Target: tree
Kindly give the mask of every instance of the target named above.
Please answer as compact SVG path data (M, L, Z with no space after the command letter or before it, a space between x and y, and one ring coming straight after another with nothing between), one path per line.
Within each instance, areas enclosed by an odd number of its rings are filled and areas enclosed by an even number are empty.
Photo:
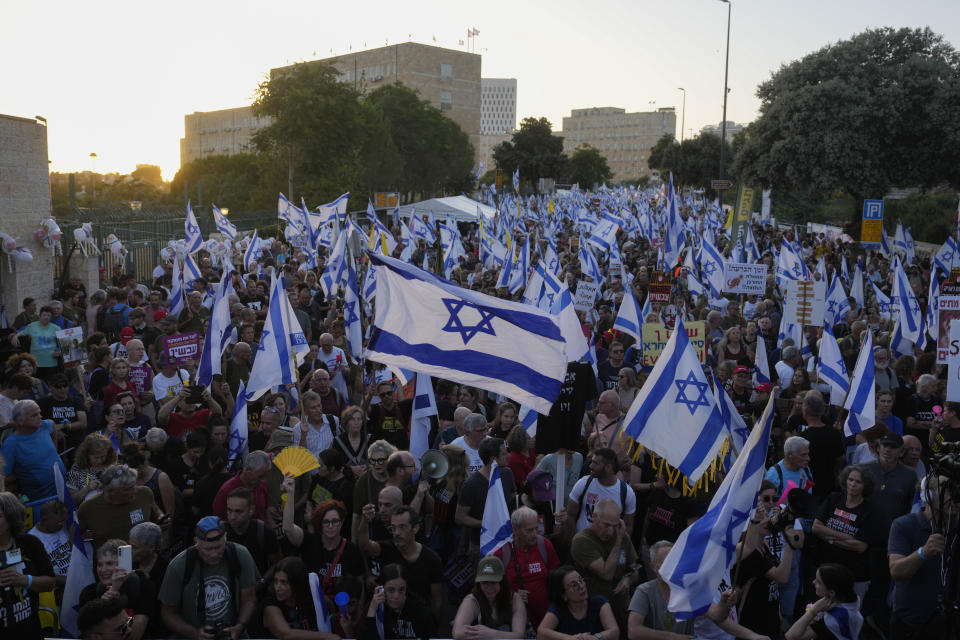
M613 174L608 165L605 157L595 148L587 144L581 144L570 157L568 163L569 179L571 183L576 183L585 189L613 179Z
M159 187L163 185L162 172L160 166L149 164L138 164L136 168L130 175L134 178L155 186Z
M269 157L260 154L243 153L229 156L212 156L196 160L183 165L170 183L170 196L182 202L186 184L188 196L195 205L199 204L201 190L204 205L212 203L238 210L268 210L276 206L277 192L275 177L271 177L271 162Z
M802 191L825 197L840 191L852 196L856 204L851 223L858 221L862 198L880 197L894 186L930 187L946 182L956 187L960 182L960 55L938 35L927 29L881 29L868 31L822 49L782 67L756 90L761 102L760 117L747 128L744 142L738 148L733 170L743 181L775 188L776 192Z
M538 118L527 117L523 120L519 130L513 134L511 141L502 143L496 146L493 151L495 163L506 175L512 175L515 169L519 167L521 180L531 183L542 177L557 178L566 170L567 157L563 152L563 138L552 134L552 125L546 117Z
M710 189L710 182L719 176L720 136L712 133L703 133L696 137L684 140L682 144L677 143L671 134L660 139L651 151L648 161L650 167L661 171L664 180L668 179L666 174L673 173L674 184ZM724 175L729 175L732 155L730 145L726 144Z

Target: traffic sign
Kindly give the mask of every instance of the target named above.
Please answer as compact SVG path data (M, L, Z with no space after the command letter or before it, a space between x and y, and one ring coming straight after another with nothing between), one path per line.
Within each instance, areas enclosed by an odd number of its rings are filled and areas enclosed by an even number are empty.
M716 180L711 180L711 188L714 190L725 190L730 189L732 185L732 181L727 179L718 179Z
M880 248L882 240L882 228L884 208L884 200L864 200L861 230L861 246L865 248Z

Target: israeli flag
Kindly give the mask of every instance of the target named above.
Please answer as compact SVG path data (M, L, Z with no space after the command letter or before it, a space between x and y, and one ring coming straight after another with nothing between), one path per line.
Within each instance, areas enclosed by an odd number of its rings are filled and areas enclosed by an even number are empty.
M890 240L885 230L885 228L881 227L881 252L885 257L889 258L892 253L892 245Z
M826 295L824 311L824 316L825 324L832 326L837 323L845 319L846 312L850 309L848 300L839 277L835 273Z
M502 300L461 288L430 273L388 257L367 254L378 269L376 317L366 357L394 368L408 369L480 388L512 398L543 413L549 413L566 375L565 343L556 317L527 305Z
M324 271L321 276L320 282L325 294L328 298L335 296L346 274L347 268L347 254L346 245L348 233L340 233L335 244L326 262Z
M185 283L189 282L190 283L202 277L200 270L193 258L188 252L184 257L183 272L183 279Z
M930 282L928 290L928 302L925 321L927 331L934 342L938 342L939 332L939 309L940 291L936 269L931 269Z
M751 263L755 263L759 261L760 255L759 250L752 231L752 225L747 225L747 232L745 245L745 249L747 260Z
M258 272L257 263L262 254L260 246L260 241L258 237L258 230L254 228L254 232L245 251L244 255L243 264L244 268L247 273L254 273Z
M844 400L849 390L850 380L836 339L830 324L828 323L824 325L816 367L816 371L820 379L826 381L830 388L829 404L839 406Z
M913 264L915 260L915 243L911 233L911 228L907 227L904 231L904 236L906 247L907 264Z
M70 563L68 567L60 615L60 624L70 637L80 638L77 620L80 593L89 585L94 583L93 550L91 541L85 541L78 522L76 506L66 486L59 461L53 465L53 470L58 499L67 506L67 516L65 526L68 530L73 527Z
M859 610L859 601L847 603L840 603L833 608L824 612L823 619L824 624L838 640L858 640L863 624L863 617Z
M774 394L771 395L758 427L752 430L742 450L711 501L706 514L683 531L661 567L659 574L670 586L669 610L679 619L692 619L704 614L712 603L716 588L735 561L737 543L749 520L765 471L765 464L774 408Z
M592 252L581 238L579 250L579 257L582 271L584 275L589 276L595 282L601 283L605 280L598 262Z
M241 380L238 391L233 413L230 424L230 436L228 441L229 455L230 460L244 459L248 451L248 428L246 392L246 384Z
M418 462L429 448L429 435L431 428L431 417L438 415L438 413L431 376L417 372L416 377L415 392L412 405L410 429L410 444L409 451Z
M278 202L278 219L285 221L287 224L292 225L298 229L298 232L303 233L304 230L300 228L301 221L301 216L297 207L290 202L283 193L279 193Z
M731 464L725 465L728 471L732 463L744 448L749 437L750 431L732 400L724 389L722 384L714 376L714 387L717 406L726 431L730 439L731 453L727 458Z
M754 386L762 383L771 384L771 377L765 342L762 333L759 329L755 349L755 365L753 375L753 380Z
M645 302L641 310L640 316L641 324L647 322L648 316L654 312L650 298L649 292L645 299Z
M894 304L898 307L901 321L901 330L903 337L922 348L925 341L925 331L924 320L918 301L901 263L897 258L894 265L895 277L893 287Z
M703 277L713 296L718 298L722 296L724 284L724 278L725 262L723 256L707 236L702 243L700 269Z
M656 362L652 372L631 406L624 420L624 433L647 448L657 453L685 475L691 484L695 484L717 455L723 443L726 433L711 390L696 353L690 343L682 319L678 315L676 328Z
M519 168L517 167L513 173L512 180L515 192L519 193L520 180L519 175Z
M178 316L182 311L184 307L184 299L183 280L179 258L174 256L172 272L171 294L169 307L171 316Z
M211 205L216 227L222 233L230 240L232 241L236 238L237 229L235 225L229 221L229 220L216 205Z
M544 266L541 261L534 267L535 272L542 282L540 294L537 307L558 317L561 334L566 345L565 351L568 362L577 362L588 352L589 348L578 317L573 306L573 299L566 282L561 280L551 271Z
M782 286L784 281L789 280L799 280L807 276L808 272L806 266L794 249L788 240L784 239L781 250L776 270L776 278L777 284Z
M254 401L274 386L298 383L296 367L303 363L310 349L284 289L278 285L276 277L272 275L267 319L263 329L260 341L246 386L245 400L249 402Z
M326 598L322 590L321 581L317 573L311 571L308 575L308 580L316 617L317 632L332 633L331 619L327 604Z
M891 300L886 294L881 291L873 281L870 281L877 304L879 312L883 315L890 315L893 311Z
M361 294L368 303L375 297L376 289L376 266L369 263L365 276Z
M841 280L845 287L849 288L851 284L850 274L845 256L841 255L840 262L841 269L840 276Z
M513 533L510 518L510 513L507 505L498 464L495 460L492 465L482 521L480 541L480 556L492 555L499 547L513 540Z
M537 429L537 423L539 414L530 407L522 405L518 413L518 420L524 427L529 436L533 438L536 437Z
M614 329L619 330L632 336L638 341L642 341L641 329L642 325L641 310L631 286L624 286L624 293L618 313L613 325Z
M603 218L593 227L588 242L601 251L605 252L609 252L612 246L616 246L616 235L619 228L615 218L609 214L605 214Z
M195 376L195 383L207 386L211 384L214 374L221 373L222 356L229 343L231 334L230 297L233 293L232 280L232 271L225 270L222 278L216 290L200 360Z
M945 273L944 274L949 275L953 264L954 258L958 250L957 242L951 235L943 244L934 257L934 265Z
M359 358L362 354L363 324L361 318L361 310L356 273L348 251L347 268L347 274L343 309L346 334L350 355L354 358Z
M436 241L436 234L432 228L421 218L415 214L412 214L411 219L411 228L415 238L424 240L428 244L433 245Z
M827 271L824 258L822 255L818 260L817 264L814 271L815 275L819 275L821 281L827 281Z
M336 218L338 223L342 223L346 215L350 192L346 192L333 201L327 204L321 205L317 208L320 219L320 224L325 224Z
M895 233L893 245L894 251L901 252L906 259L908 256L908 246L905 233L903 226L902 221L898 220L897 227ZM906 263L910 264L909 259Z
M876 422L875 411L875 376L872 335L870 331L863 331L865 338L860 351L854 371L850 389L843 406L849 413L844 424L844 431L846 436L853 436L873 426Z
M511 293L516 293L526 285L530 262L531 244L531 237L528 236L518 255L516 260L511 270L511 275L509 283L509 289Z
M198 251L202 248L204 242L195 216L190 202L188 200L185 222L185 248L188 253L194 253Z

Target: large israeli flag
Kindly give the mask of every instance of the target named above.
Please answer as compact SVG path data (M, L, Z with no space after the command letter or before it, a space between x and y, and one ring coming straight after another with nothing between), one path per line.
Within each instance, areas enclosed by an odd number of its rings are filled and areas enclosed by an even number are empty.
M632 336L638 341L642 341L642 319L640 315L641 310L631 286L625 284L624 288L624 292L618 314L613 324L613 328L624 332Z
M839 347L830 324L828 323L824 325L816 367L818 377L830 386L829 404L838 406L842 404L849 389L849 376Z
M945 275L949 275L956 255L958 251L958 247L956 239L950 236L943 244L934 257L934 263L936 267L943 271Z
M358 291L358 284L352 258L349 253L346 261L348 266L344 297L344 306L343 310L347 341L350 354L353 358L359 358L362 354L363 325L361 317L361 306Z
M73 529L70 563L68 567L60 615L60 624L69 637L80 638L79 629L77 625L77 616L79 608L79 597L83 589L94 582L93 559L94 555L91 541L85 541L78 521L76 506L66 486L59 461L53 465L53 470L58 499L67 506L67 517L64 525L68 530Z
M254 232L250 240L244 254L243 264L244 268L247 273L254 273L258 272L257 263L262 254L260 246L260 241L258 235L258 230L254 228Z
M185 305L185 293L183 289L183 278L181 268L180 260L178 256L174 256L173 263L172 272L171 293L169 306L170 314L176 317L181 313Z
M845 319L846 312L850 309L849 302L840 279L835 272L826 295L824 311L824 316L825 324L831 326Z
M865 338L860 351L854 371L849 393L843 406L849 413L844 424L844 431L846 436L853 436L873 426L876 422L875 411L875 376L872 335L870 331L863 331Z
M690 484L695 484L719 452L726 434L715 400L696 353L690 343L681 317L678 316L676 328L656 362L652 372L631 406L623 422L625 434L661 456L688 477Z
M584 275L588 276L595 282L601 283L605 280L598 262L592 251L589 249L587 243L581 240L579 250L579 256L581 268Z
M331 617L327 605L327 601L322 589L321 580L317 573L313 572L308 572L308 580L311 596L313 602L316 620L317 630L319 632L332 633Z
M278 285L276 277L272 274L268 313L246 387L245 401L254 401L274 386L293 384L297 382L296 367L303 363L309 351L309 347L284 289Z
M346 247L348 233L340 233L325 265L325 268L320 278L320 282L325 294L328 298L335 295L346 274L348 257Z
M200 360L195 376L195 383L209 387L214 374L221 373L221 362L223 353L229 343L231 332L231 320L229 303L230 297L233 293L232 280L232 271L225 270L221 281L216 289Z
M775 273L777 284L783 286L783 282L787 280L799 280L808 276L808 271L806 266L794 248L788 240L784 239L782 243L781 250Z
M249 448L248 441L248 435L247 402L245 398L246 394L246 384L241 380L238 390L237 397L230 425L230 436L228 442L229 457L232 460L245 458Z
M503 488L500 470L498 464L494 460L490 473L490 477L482 521L480 541L480 555L484 556L492 554L502 545L512 540L513 534L510 517Z
M415 390L411 412L410 435L410 452L418 462L429 448L429 435L431 428L431 417L439 414L438 413L431 377L425 374L417 373L416 377Z
M333 201L329 203L317 207L319 215L319 224L325 224L336 218L338 223L341 223L346 214L350 192L346 192Z
M198 251L202 248L204 242L195 216L190 202L188 200L185 222L185 249L189 255Z
M560 279L540 261L535 265L534 270L541 282L540 296L537 305L541 310L549 312L558 317L561 334L566 344L565 349L568 362L577 362L588 353L589 348L578 317L573 305L573 299L566 282Z
M216 205L211 205L216 227L222 233L231 241L235 239L237 232L236 226L232 223L229 220Z
M772 421L775 393L771 395L758 427L752 430L742 450L714 496L706 514L682 532L660 569L660 575L670 586L669 610L679 619L691 619L704 614L711 605L717 588L735 560L737 543L748 523L765 470L766 457Z
M377 265L377 300L375 321L366 357L394 368L408 369L484 389L512 398L545 414L549 413L566 375L565 344L556 317L527 305L502 300L461 288L430 273L388 257L368 254L371 261Z
M893 285L892 296L894 304L899 310L902 336L922 349L925 341L925 324L918 300L906 275L901 262L896 258L894 267L895 279Z
M302 216L299 211L299 209L288 200L283 193L279 193L278 202L278 219L282 220L291 225L297 228L298 233L303 233L304 231L301 226L302 222Z

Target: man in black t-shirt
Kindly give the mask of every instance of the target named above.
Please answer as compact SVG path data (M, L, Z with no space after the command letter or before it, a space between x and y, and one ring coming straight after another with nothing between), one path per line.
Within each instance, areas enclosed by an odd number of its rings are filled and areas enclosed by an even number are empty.
M960 403L956 402L948 402L944 405L941 416L941 419L934 422L930 432L929 445L933 453L940 453L943 443L960 442Z
M619 372L624 366L625 348L623 344L618 341L614 341L610 343L608 354L608 359L600 363L598 367L598 376L604 390L617 390L619 387Z
M279 561L280 557L279 545L273 528L266 526L263 521L253 518L254 509L252 492L248 489L241 487L229 492L226 501L226 535L228 541L240 544L247 548L254 560L260 573L264 574L267 568Z
M396 403L394 399L393 384L389 382L382 382L375 387L381 402L369 406L368 431L373 439L383 439L400 450L405 450L409 448L409 435L407 426L410 419L412 408L412 400L407 399ZM368 405L372 394L368 393L364 400L364 406Z
M51 388L49 396L42 398L38 401L41 411L41 417L52 421L63 426L63 432L66 438L66 448L77 447L84 438L87 422L85 407L80 401L69 397L67 376L63 374L56 374L51 380Z
M916 390L912 397L912 411L906 418L904 426L904 435L913 435L919 438L926 452L929 452L929 432L935 423L936 415L933 410L934 406L943 404L941 398L936 394L937 384L937 378L930 374L922 374L917 381Z
M843 464L844 450L844 439L842 433L834 427L825 425L822 420L825 409L823 398L818 392L810 391L805 395L803 403L803 417L805 425L798 435L810 442L810 460L809 467L814 479L813 495L818 496L821 500L835 490L837 473Z

